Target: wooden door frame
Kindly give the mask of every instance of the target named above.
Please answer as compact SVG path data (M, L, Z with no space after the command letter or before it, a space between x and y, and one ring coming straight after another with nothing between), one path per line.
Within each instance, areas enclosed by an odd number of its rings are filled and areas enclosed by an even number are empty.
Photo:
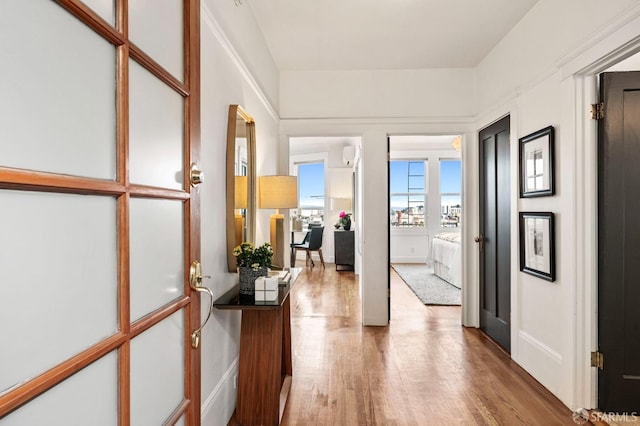
M198 300L190 306L187 330L195 330L199 328L201 323L201 293L191 290L189 280L189 269L191 262L195 260L200 261L201 255L200 187L191 187L190 182L190 177L187 171L191 169L191 164L200 164L201 142L201 92L200 59L201 55L200 24L200 0L187 0L185 4L184 15L185 75L190 94L185 110L185 120L187 124L185 131L185 141L189 141L189 152L184 154L184 188L191 188L187 214L190 229L185 229L185 235L189 236L186 248L190 255L185 266L185 293ZM185 380L185 388L192 396L186 415L186 424L197 426L201 425L201 346L192 349L190 335L185 335L185 343L186 359L184 376Z
M139 48L128 40L127 0L116 0L115 28L78 0L56 0L61 7L114 46L116 53L117 76L116 91L116 142L117 146L116 179L112 181L42 172L0 167L0 188L5 189L114 197L117 202L117 233L118 256L117 269L118 331L20 385L17 389L0 396L0 417L17 409L114 350L118 350L118 419L120 425L128 425L130 413L130 340L186 306L185 317L185 331L197 329L200 324L200 294L191 291L188 278L190 262L200 257L200 204L199 189L190 187L189 166L200 159L200 0L183 0L184 69L185 83L180 82ZM163 189L128 183L128 126L129 122L128 59L133 59L184 98L184 190ZM163 199L184 202L184 295L132 323L129 314L129 202L132 197ZM190 332L186 332L184 340L185 350L185 390L192 398L183 400L167 420L173 423L186 414L187 424L199 425L201 401L200 380L200 349L191 349Z
M575 209L576 282L580 284L575 287L576 313L574 365L574 403L575 407L596 408L598 403L598 373L596 368L591 367L588 354L598 348L597 310L598 306L598 293L597 262L593 261L598 258L598 200L597 187L598 177L597 156L598 136L597 123L588 116L588 105L599 102L598 75L617 63L640 50L640 39L628 40L624 26L619 26L599 43L607 48L573 58L561 67L562 75L573 78L574 90L573 110L575 119L575 132L574 139L581 142L576 144L575 158L576 176L580 176L583 183L582 187L577 187ZM632 21L627 25L635 25Z

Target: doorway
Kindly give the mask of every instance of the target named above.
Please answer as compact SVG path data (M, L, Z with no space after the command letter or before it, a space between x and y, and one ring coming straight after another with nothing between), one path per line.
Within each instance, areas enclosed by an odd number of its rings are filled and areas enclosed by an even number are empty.
M358 228L360 220L356 207L354 172L354 156L360 144L360 137L312 136L289 137L289 173L298 176L299 194L299 207L291 211L291 240L300 244L309 233L309 228L324 226L321 250L326 263L336 263L336 257L340 258L337 263L344 261L342 254L347 253L349 258L348 265L352 269L358 270L359 258L357 247L359 243L359 232ZM345 251L338 250L336 246L336 235L341 219L340 215L351 218L354 244L348 244ZM298 259L299 266L304 259ZM316 253L311 255L320 259ZM291 260L295 261L292 253ZM345 245L339 242L340 247Z
M461 135L448 135L423 135L389 136L388 141L389 158L388 165L388 187L389 265L400 277L424 305L461 305L462 269L462 257L461 234L463 213L462 198Z
M479 246L480 260L480 328L508 352L511 348L510 329L510 286L511 251L510 239L510 117L506 116L495 123L479 131L480 211L480 233L476 240Z

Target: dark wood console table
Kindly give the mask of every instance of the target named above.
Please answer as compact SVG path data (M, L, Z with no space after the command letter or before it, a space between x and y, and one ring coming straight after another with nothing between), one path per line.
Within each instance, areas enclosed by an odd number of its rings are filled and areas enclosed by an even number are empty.
M290 304L289 293L302 268L290 268L290 282L286 285L280 286L278 300L271 302L256 302L253 296L240 295L238 284L215 301L214 305L217 309L242 311L241 330L239 354L238 389L236 412L237 423L243 425L278 425L282 417L291 385L292 368L291 347Z

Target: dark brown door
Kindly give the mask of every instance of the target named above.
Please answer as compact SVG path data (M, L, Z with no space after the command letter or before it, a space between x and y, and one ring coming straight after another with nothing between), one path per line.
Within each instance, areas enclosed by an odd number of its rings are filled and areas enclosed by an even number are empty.
M510 175L509 171L510 153L510 118L507 116L479 132L480 176L480 238L477 238L480 252L480 328L509 352L510 350L510 269L511 259L510 236Z
M604 118L599 124L599 277L598 283L599 325L599 350L604 356L604 367L599 373L599 408L606 412L627 412L640 411L640 312L638 305L640 298L640 79L640 72L602 73L600 80L601 99L605 105Z

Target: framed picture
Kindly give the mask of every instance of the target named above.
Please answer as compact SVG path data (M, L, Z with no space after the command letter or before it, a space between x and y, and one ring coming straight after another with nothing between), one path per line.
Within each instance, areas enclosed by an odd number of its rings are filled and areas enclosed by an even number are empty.
M554 214L550 212L520 212L519 216L520 228L520 270L543 279L550 281L555 281L555 243Z
M520 184L520 198L530 197L547 196L554 195L554 128L550 126L519 139Z

